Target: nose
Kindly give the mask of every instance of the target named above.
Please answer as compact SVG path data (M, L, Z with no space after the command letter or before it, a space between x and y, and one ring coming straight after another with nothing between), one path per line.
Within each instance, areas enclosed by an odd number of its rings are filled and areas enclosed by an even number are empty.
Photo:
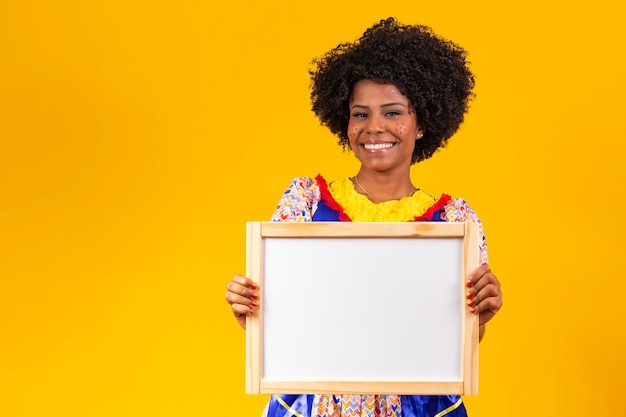
M375 134L380 133L384 131L384 119L379 115L370 115L368 119L367 127L366 130L368 133Z

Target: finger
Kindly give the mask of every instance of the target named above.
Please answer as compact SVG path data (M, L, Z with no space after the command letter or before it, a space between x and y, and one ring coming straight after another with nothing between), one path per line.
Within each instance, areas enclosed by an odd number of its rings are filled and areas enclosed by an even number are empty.
M255 308L259 307L258 295L256 299L255 298L251 298L234 293L230 291L226 293L225 297L228 303L232 305L236 305L234 304L249 306Z
M474 313L479 314L479 325L483 325L493 318L497 312L501 309L502 305L502 299L498 297L491 297L484 300L476 306Z
M484 300L488 298L494 298L501 297L501 291L499 286L495 284L489 284L474 293L475 287L467 291L466 296L468 300L468 306L472 306L477 305Z
M481 267L475 271L475 273L471 275L473 281L468 281L467 285L469 288L468 293L470 293L474 296L485 288L490 285L496 285L499 289L500 284L497 278L491 271L487 266L486 270Z
M482 292L475 299L482 298L474 304L474 300L467 301L471 313L479 314L479 325L485 324L487 322L502 308L502 295L499 289L495 286L490 286Z
M479 279L487 273L491 272L489 266L490 265L484 264L478 268L468 275L466 285L467 287L471 287L474 286Z
M487 309L491 309L495 312L501 307L502 303L502 296L500 291L494 286L489 286L482 291L473 298L467 302L467 306L474 308L478 313Z
M236 304L232 304L232 309L233 313L236 317L240 317L244 316L253 315L255 310L251 307L247 305L239 304L234 303Z
M258 287L250 278L237 274L235 274L232 281L233 281L245 287L251 288L252 289L258 289Z
M226 286L229 292L233 293L237 295L251 299L258 300L258 291L257 291L251 287L246 286L239 283L234 281L228 282Z

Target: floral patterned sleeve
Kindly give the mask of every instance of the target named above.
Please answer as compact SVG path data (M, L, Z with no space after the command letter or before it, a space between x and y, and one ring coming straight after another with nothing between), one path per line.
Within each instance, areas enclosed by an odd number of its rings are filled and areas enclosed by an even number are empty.
M283 194L271 219L272 222L310 222L320 199L320 190L315 179L307 177L296 177L289 185Z
M447 203L444 209L444 214L442 215L442 219L449 222L459 222L470 221L477 222L480 236L480 265L488 264L488 253L486 239L484 235L483 226L473 209L468 205L466 201L460 198L456 198Z

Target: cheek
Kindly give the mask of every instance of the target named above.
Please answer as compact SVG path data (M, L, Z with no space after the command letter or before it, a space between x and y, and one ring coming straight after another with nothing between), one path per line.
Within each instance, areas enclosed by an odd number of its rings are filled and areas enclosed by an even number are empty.
M347 135L350 140L356 140L358 137L361 129L359 126L355 125L348 125Z
M394 132L399 136L403 136L407 133L408 129L407 125L405 123L399 122L394 125Z

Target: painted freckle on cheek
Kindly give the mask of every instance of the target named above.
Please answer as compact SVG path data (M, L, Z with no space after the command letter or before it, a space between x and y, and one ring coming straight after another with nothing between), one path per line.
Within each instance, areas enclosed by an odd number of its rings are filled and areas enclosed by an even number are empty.
M401 123L397 123L395 127L397 132L400 134L402 134L406 133L407 129L406 125Z

